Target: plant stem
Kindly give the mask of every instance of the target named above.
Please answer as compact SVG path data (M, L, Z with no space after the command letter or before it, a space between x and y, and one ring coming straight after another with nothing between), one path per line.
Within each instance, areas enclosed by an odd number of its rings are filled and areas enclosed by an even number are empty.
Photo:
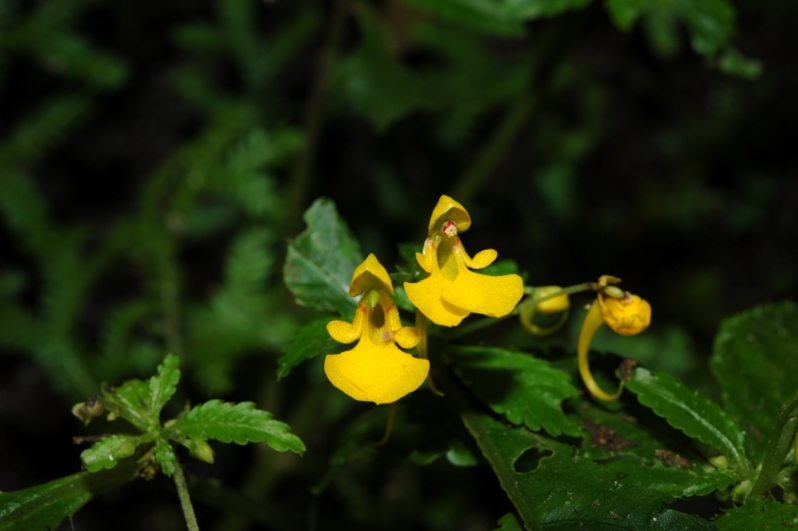
M335 9L328 37L321 52L319 68L305 111L305 123L304 130L305 134L303 150L295 168L290 188L287 195L288 214L286 220L286 229L289 234L293 234L296 230L300 223L304 200L313 169L318 141L322 123L324 97L330 84L331 76L336 54L342 36L346 18L346 8L344 0L336 0Z
M455 339L515 316L532 306L536 305L544 301L564 295L569 295L584 291L597 290L597 285L593 282L586 282L588 283L579 284L565 288L538 299L534 299L534 292L526 299L518 304L512 312L504 316L496 318L488 317L479 320L464 326L459 327L446 336L450 339Z
M173 477L186 521L187 525L189 531L199 531L199 527L190 498L185 478L181 466L176 459L174 463L175 467Z
M798 396L792 402L782 408L767 446L761 469L748 497L756 496L764 493L774 486L785 457L792 443L796 433L798 405Z

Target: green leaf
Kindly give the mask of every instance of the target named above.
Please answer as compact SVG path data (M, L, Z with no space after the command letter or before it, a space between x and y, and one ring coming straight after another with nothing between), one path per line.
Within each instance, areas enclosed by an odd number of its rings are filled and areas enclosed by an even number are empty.
M474 409L460 390L444 377L438 380L444 393L457 410L521 516L526 529L533 531L541 530L570 531L580 528L580 524L586 529L610 529L634 531L667 531L677 529L684 531L713 530L714 526L697 518L664 507L673 501L673 496L653 490L633 476L625 476L582 457L577 449L530 432L524 428L514 428Z
M718 63L720 70L727 74L734 75L747 79L752 80L759 78L762 72L763 67L761 62L757 60L748 58L738 51L734 49L729 49L721 58Z
M140 380L133 379L127 381L118 388L113 388L103 384L102 388L103 400L104 405L113 413L125 419L142 431L147 432L158 427L158 418L153 418L148 407L152 402L151 392L149 384Z
M307 359L311 359L322 354L335 354L340 352L346 347L332 339L327 331L326 326L330 321L329 319L322 319L310 323L300 328L294 340L283 349L283 354L278 360L279 367L277 374L278 380L288 375L293 367L297 366Z
M438 14L447 19L490 34L509 36L522 36L524 32L522 21L517 18L510 16L505 7L507 2L499 0L404 0L404 2Z
M655 464L636 459L631 460L620 460L609 462L602 465L608 470L616 471L619 475L633 477L648 488L679 498L707 495L715 491L721 491L738 482L741 478L732 470L718 470L709 465L680 468L676 466L666 466L659 462Z
M158 374L149 380L149 409L152 416L157 420L163 407L175 393L181 374L179 367L179 358L174 355L170 354L165 357L163 362L158 368Z
M458 357L455 370L474 393L488 404L495 412L506 415L508 420L516 424L523 424L536 431L543 428L554 437L564 433L577 436L581 435L581 429L563 414L561 404L566 398L576 396L578 392L565 372L551 367L548 362L526 354L496 348L474 347L460 347L455 350Z
M128 460L114 470L91 473L82 472L27 489L12 492L0 493L0 531L35 531L51 529L55 530L64 519L72 515L95 496L113 487L136 479L138 472L138 463L134 460Z
M139 437L123 435L113 435L103 439L81 453L81 459L89 472L95 472L102 469L110 469L114 467L123 459L132 455L141 441Z
M719 531L746 531L769 530L795 528L798 524L798 508L791 504L784 504L771 500L764 500L757 498L751 498L743 505L729 509L720 517L715 522Z
M345 223L338 214L332 201L328 199L322 198L315 201L304 215L308 228L289 245L284 271L285 283L295 296L297 303L319 309L338 311L345 319L351 319L356 307L356 302L348 293L350 281L355 269L363 260L358 243L351 234Z
M417 108L429 106L429 94L425 94L425 89L423 79L409 70L401 63L391 47L391 37L368 9L360 9L358 13L358 20L363 37L359 48L340 62L335 73L336 83L341 89L349 103L356 111L371 121L378 130L384 130L391 124Z
M305 446L299 438L289 432L290 427L286 424L272 419L272 415L266 411L256 410L253 402L244 402L237 404L223 402L219 400L211 400L194 408L184 417L176 422L170 429L170 437L178 441L185 437L203 440L214 439L227 443L232 442L243 445L252 442L264 442L277 451L291 450L298 453L305 452Z
M795 346L798 342L798 309L792 301L779 304L764 305L725 320L715 340L714 351L710 361L710 369L723 390L722 399L728 411L746 431L746 448L752 460L759 460L762 456L769 437L774 428L781 407L793 399L796 392L795 374L798 374L798 359Z
M521 521L515 513L509 513L499 519L498 523L501 527L493 531L523 531L523 527Z
M162 438L157 438L155 446L155 457L161 467L162 472L168 476L172 476L175 470L175 465L176 457L172 448L169 442Z
M690 30L693 48L699 53L706 56L712 56L727 44L734 30L734 8L725 0L606 0L606 6L615 23L619 28L629 30L640 16L653 10L665 9L676 13L686 24Z
M744 474L750 471L743 444L743 434L736 422L713 401L688 389L682 382L665 373L653 375L646 369L638 368L631 379L626 382L626 387L637 395L640 403L652 408L655 413L665 418L670 425L682 431L687 435L710 445L736 463Z

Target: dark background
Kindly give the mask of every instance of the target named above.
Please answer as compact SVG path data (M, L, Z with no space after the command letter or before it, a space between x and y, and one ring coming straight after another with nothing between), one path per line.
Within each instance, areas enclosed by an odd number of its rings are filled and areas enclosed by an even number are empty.
M156 225L169 227L184 305L202 307L221 282L228 245L254 219L215 188L186 193L197 170L226 164L236 143L253 129L286 136L284 153L264 163L273 201L257 224L270 230L273 259L278 264L288 239L301 231L300 214L317 196L331 197L367 253L374 252L388 268L401 262L398 243L423 241L427 219L440 194L450 194L469 209L474 225L462 239L471 254L490 247L528 273L528 285L571 285L609 274L623 277L623 287L650 301L654 320L648 332L631 340L601 333L595 345L674 373L713 395L706 364L721 319L757 304L794 297L798 283L798 184L794 154L798 84L798 3L738 1L733 46L762 64L762 74L752 80L729 74L691 48L689 31L682 23L645 20L626 33L616 29L602 4L526 23L521 38L488 36L397 2L353 3L206 1L90 2L71 0L47 15L49 2L5 2L0 10L0 188L20 177L38 191L55 235L81 227L87 234L78 248L88 256L104 245L116 224L157 204ZM78 452L69 439L83 430L67 410L81 395L52 382L59 380L32 350L0 333L0 490L17 490L77 471ZM382 483L373 514L352 515L360 501L321 501L314 510L329 517L319 528L375 528L487 529L510 508L486 468L455 469L438 460L421 475L396 457L362 484ZM148 291L148 270L136 261L138 241L121 242L118 255L96 280L70 329L85 352L99 349L111 309ZM128 486L92 504L75 518L76 529L176 529L182 524L167 480ZM0 233L0 263L6 307L44 315L47 286L43 254L32 253L6 202ZM262 348L245 345L227 368L236 384L212 386L199 375L185 395L259 401L285 339L276 338ZM344 414L311 438L304 464L281 477L272 503L302 508L327 467L325 458L311 456L315 447L328 459L347 418ZM188 472L235 487L252 464L251 450L217 448L217 466L192 465ZM281 337L286 338L311 314L296 307L280 286L278 265L264 290L275 310L292 316ZM45 118L33 139L14 141L29 118L46 114L62 96L79 100L73 110ZM280 400L289 402L320 381L318 367L285 380ZM221 137L219 154L179 155L203 135ZM489 341L500 335L518 347L537 342L510 325L484 337ZM580 319L575 316L553 343L572 348ZM147 376L155 364L144 359L113 377ZM200 355L186 374L216 370ZM213 521L221 513L198 503L200 521ZM277 528L305 521L303 509L290 513ZM134 329L131 334L158 336L160 331ZM412 518L402 506L426 508ZM422 501L405 495L418 490L429 497ZM97 382L112 377L94 368ZM590 301L576 296L575 309Z

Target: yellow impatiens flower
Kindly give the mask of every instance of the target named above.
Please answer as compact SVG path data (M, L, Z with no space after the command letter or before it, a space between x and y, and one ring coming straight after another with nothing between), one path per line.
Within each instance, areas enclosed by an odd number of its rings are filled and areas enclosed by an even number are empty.
M603 391L595 381L590 371L588 359L589 348L596 331L605 323L614 331L622 335L635 335L643 331L649 326L651 319L651 307L649 303L638 296L621 290L617 286L609 285L620 282L619 278L607 275L599 278L597 299L591 305L583 323L578 340L578 358L580 374L585 384L593 395L605 401L617 400L622 392L623 384L611 395Z
M416 253L417 262L427 273L426 278L416 283L404 283L406 293L416 308L436 324L451 327L457 325L472 312L498 318L510 313L523 295L523 281L518 275L492 276L475 273L471 269L481 269L491 264L497 258L497 252L492 249L481 251L472 258L467 253L458 235L470 227L471 219L464 207L450 197L444 195L440 199L431 216L428 235L422 253Z
M327 376L333 385L354 399L382 404L392 403L418 388L425 380L429 371L429 362L415 357L397 348L396 343L405 348L414 348L420 340L420 332L415 327L403 327L396 307L391 296L394 292L389 274L372 253L354 272L350 286L350 296L363 295L355 311L353 322L333 321L327 325L328 332L333 339L341 343L350 343L359 340L355 348L340 354L326 356L324 368Z

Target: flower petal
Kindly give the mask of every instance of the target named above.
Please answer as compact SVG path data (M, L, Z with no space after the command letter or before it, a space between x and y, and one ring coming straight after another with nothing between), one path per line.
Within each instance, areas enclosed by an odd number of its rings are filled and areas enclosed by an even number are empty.
M442 291L453 282L444 278L436 267L430 276L417 283L405 283L404 287L407 294L414 306L436 324L450 327L458 325L470 312L449 303L441 297Z
M444 222L449 220L454 221L459 232L464 232L469 229L471 222L469 214L463 206L449 196L443 195L440 198L431 216L429 226L429 235L432 235L436 230L440 230Z
M394 341L397 343L403 348L407 349L415 347L420 341L421 337L421 333L419 329L415 327L403 327L394 333Z
M441 290L441 297L444 301L469 312L478 313L493 317L499 317L509 314L520 300L524 293L523 281L519 275L490 276L479 274L462 267L457 276L450 284Z
M389 275L385 269L375 256L374 254L369 254L369 256L358 266L353 274L349 290L349 295L355 297L371 289L379 289L394 294L392 283Z
M354 399L362 401L371 401L377 404L392 403L421 386L426 378L429 370L429 362L400 351L393 342L361 348L356 348L338 355L328 355L325 359L325 372L330 381L339 389Z

